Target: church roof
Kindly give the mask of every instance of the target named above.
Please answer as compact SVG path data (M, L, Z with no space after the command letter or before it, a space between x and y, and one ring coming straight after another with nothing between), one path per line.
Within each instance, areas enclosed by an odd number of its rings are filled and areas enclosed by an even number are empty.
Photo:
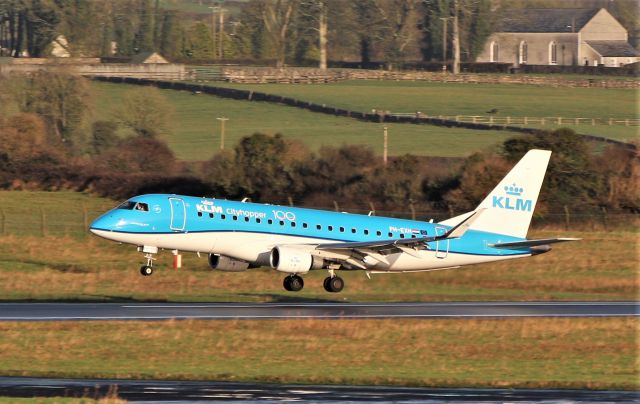
M610 41L602 40L600 41L586 41L588 45L592 48L599 54L603 57L631 57L640 56L640 52L633 48L628 42L624 41Z
M511 9L504 11L496 29L497 32L512 32L535 33L552 32L556 33L569 32L579 32L601 9Z

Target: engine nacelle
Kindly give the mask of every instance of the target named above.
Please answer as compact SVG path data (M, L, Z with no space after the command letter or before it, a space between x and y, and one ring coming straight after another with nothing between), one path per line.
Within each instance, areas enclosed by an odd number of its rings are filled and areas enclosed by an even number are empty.
M249 263L245 261L239 260L222 255L209 254L208 259L209 264L212 269L218 270L226 272L241 272L246 271L249 267Z
M298 274L307 272L312 269L321 269L324 265L324 261L322 258L312 255L308 250L289 246L277 246L272 249L270 259L271 267L281 272Z

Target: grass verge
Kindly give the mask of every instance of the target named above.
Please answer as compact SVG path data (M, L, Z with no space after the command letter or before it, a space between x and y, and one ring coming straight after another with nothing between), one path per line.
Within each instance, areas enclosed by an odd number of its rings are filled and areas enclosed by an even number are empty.
M639 320L630 318L592 319L543 319L475 320L388 320L216 321L118 322L78 322L0 323L0 373L4 375L66 377L189 379L300 383L412 385L418 386L624 389L638 389L638 366L636 338Z

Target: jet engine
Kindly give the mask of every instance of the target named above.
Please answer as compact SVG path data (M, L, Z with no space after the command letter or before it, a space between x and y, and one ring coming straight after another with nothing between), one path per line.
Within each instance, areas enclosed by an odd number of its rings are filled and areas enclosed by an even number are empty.
M289 246L277 246L272 249L270 259L271 267L281 272L297 274L306 273L312 269L322 269L324 265L324 260L321 258L313 255L306 249Z
M227 256L221 255L209 254L208 259L209 264L212 269L214 269L226 272L239 272L246 271L249 267L249 263L245 261L235 259Z

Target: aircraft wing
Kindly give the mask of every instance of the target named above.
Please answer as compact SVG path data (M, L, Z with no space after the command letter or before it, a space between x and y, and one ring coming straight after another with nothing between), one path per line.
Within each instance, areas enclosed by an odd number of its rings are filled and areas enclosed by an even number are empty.
M404 251L407 247L416 248L426 248L425 243L442 240L462 237L472 224L482 213L486 209L480 209L473 212L464 220L442 235L426 237L369 241L361 242L328 243L316 246L317 250L361 249L382 250L393 248L397 248Z
M528 240L513 242L490 244L489 247L507 249L521 249L531 247L541 246L546 245L563 242L573 241L577 241L582 240L579 238L556 238L552 239L548 239Z

